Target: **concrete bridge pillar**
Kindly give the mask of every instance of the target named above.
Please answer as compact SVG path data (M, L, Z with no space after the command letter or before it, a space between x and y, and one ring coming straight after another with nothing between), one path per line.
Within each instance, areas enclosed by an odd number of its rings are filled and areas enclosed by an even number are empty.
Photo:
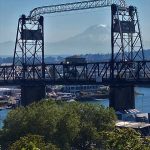
M42 99L45 98L46 93L45 89L45 85L22 85L21 88L21 105L24 106L31 104L33 102L37 102Z
M112 85L114 86L110 86L109 101L109 106L115 109L115 111L129 109L134 109L135 107L135 102L134 87L133 85Z

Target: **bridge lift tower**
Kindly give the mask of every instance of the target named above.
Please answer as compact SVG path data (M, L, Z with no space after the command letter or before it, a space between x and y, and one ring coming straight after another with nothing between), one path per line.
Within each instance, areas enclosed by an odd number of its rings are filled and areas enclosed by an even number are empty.
M32 101L32 99L40 99L45 96L45 91L43 90L45 86L41 79L45 80L45 73L44 50L44 19L42 15L47 14L66 12L73 11L89 9L93 9L103 7L111 7L111 58L110 63L111 71L110 69L111 79L109 80L115 81L110 86L110 106L117 110L122 109L135 108L134 99L134 85L124 85L122 80L120 78L120 84L115 85L116 76L115 68L120 68L128 62L132 62L136 60L144 60L143 48L141 34L139 22L137 8L133 6L127 6L124 0L85 0L85 1L54 5L39 7L35 8L30 12L29 16L22 15L18 22L18 26L14 53L14 57L13 62L14 70L19 70L20 74L15 75L16 78L21 76L22 79L26 80L30 76L34 82L34 77L39 77L39 81L38 85L34 85L31 81L31 85L25 83L24 81L22 85L23 105L25 105ZM25 96L32 91L32 95L36 96ZM124 71L128 70L131 68L124 68ZM119 65L119 62L122 62L122 65ZM28 87L31 86L31 88Z

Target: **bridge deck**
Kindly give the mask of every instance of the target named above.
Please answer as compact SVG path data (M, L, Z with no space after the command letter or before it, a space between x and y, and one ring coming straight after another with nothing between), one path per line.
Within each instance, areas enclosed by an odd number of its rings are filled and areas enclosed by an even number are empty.
M9 66L0 66L0 85L11 85L34 84L39 84L41 83L49 85L80 84L102 84L106 85L117 84L126 84L124 83L131 84L136 84L141 85L146 84L150 84L150 61L136 61L132 62L127 61L123 62L98 62L94 63L66 64L60 63L62 64L45 64L44 67L40 65L36 65L16 66L11 65ZM44 78L43 75L43 70L44 72Z

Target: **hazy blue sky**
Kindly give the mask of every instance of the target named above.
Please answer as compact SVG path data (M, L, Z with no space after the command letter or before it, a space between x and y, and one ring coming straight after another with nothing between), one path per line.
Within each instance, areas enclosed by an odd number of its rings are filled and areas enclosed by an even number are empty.
M45 36L46 42L53 42L68 38L69 37L77 34L84 31L84 30L90 26L97 24L105 24L110 27L110 8L100 8L98 9L89 10L83 11L79 11L67 13L63 13L48 15L45 16ZM0 0L0 44L1 42L10 41L15 41L16 32L18 19L21 14L25 14L28 15L29 13L33 8L45 5L55 4L59 3L75 1L80 1L78 0ZM150 40L150 0L129 0L127 1L128 5L132 4L138 7L140 22L144 42L146 42Z

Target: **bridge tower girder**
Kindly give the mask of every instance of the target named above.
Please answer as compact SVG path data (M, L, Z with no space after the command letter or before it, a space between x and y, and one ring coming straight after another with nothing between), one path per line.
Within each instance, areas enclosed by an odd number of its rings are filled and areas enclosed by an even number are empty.
M140 27L138 15L137 8L133 6L125 7L121 7L115 4L114 3L111 7L111 42L112 54L111 61L115 62L118 61L134 61L138 60L142 61L144 60L144 56L142 40Z
M135 108L134 86L134 85L130 84L126 84L126 83L121 81L120 78L122 78L122 80L126 80L121 77L121 74L125 71L128 75L128 73L134 71L132 70L140 71L138 66L130 66L126 67L122 64L126 64L126 62L144 61L144 54L142 40L139 21L138 15L137 8L133 6L126 7L122 7L115 4L114 3L111 7L111 50L112 48L111 55L112 53L111 58L110 72L112 81L114 80L118 81L117 83L113 82L113 83L110 87L110 92L109 96L110 103L110 107L112 107L116 110L133 109ZM117 75L116 68L120 69L120 77ZM117 62L121 62L122 65L117 65Z
M38 95L40 91L46 87L43 84L45 77L44 49L44 29L43 18L41 14L53 13L60 12L71 11L87 9L111 6L112 23L111 26L111 43L112 53L111 60L108 67L105 72L110 72L110 77L111 83L116 83L111 79L116 79L115 70L127 71L130 67L124 69L124 62L128 62L131 63L138 60L143 62L144 58L144 55L141 34L138 16L137 8L132 6L126 7L123 2L123 6L109 3L108 4L106 0L104 4L101 0L91 1L72 3L36 8L30 13L29 18L23 15L19 18L18 25L16 41L14 55L13 64L15 77L22 79L22 94L25 98L23 104L27 104L32 101L32 95L28 97L28 93L35 93L34 98L38 100L38 97L43 98L45 90L44 89L40 96ZM111 108L112 106L115 110L119 109L134 108L134 95L133 91L134 87L131 85L125 87L129 90L126 90L123 83L122 88L122 93L119 98L118 93L120 86L117 80L117 84L111 85L111 90L113 94L110 94ZM77 77L77 72L79 73L76 67L70 67L65 74L63 71L63 78L70 76L74 79L78 78ZM24 83L29 79L37 82L36 86L30 85ZM123 100L123 105L120 98L123 94L127 96ZM126 103L129 96L132 100L129 105ZM53 68L54 80L56 70L55 66L53 64ZM122 62L117 67L116 62ZM38 82L42 82L40 88L39 86ZM132 65L130 70L132 73L133 69ZM120 103L119 107L116 106L119 101ZM29 99L27 103L25 103L26 99ZM87 78L87 70L85 76ZM120 71L119 71L118 75L120 76ZM94 74L93 71L91 76ZM34 89L33 91L30 89ZM110 68L110 70L107 69Z
M23 81L21 83L21 104L25 106L35 101L37 101L45 97L45 84L40 82L43 80L41 79L45 79L45 73L44 52L44 26L43 22L44 20L42 16L41 16L37 19L32 19L23 15L19 18L18 23L17 33L13 61L14 79ZM36 80L35 84L33 81L36 79ZM26 82L29 81L31 82Z
M39 19L33 19L29 18L24 15L23 15L19 18L18 23L17 33L16 40L14 54L13 62L14 70L18 70L15 72L20 72L14 76L20 79L25 79L32 78L34 79L39 77L41 78L45 78L44 57L44 23L43 25L44 20L43 16L39 17ZM40 68L36 67L36 65L42 66Z

